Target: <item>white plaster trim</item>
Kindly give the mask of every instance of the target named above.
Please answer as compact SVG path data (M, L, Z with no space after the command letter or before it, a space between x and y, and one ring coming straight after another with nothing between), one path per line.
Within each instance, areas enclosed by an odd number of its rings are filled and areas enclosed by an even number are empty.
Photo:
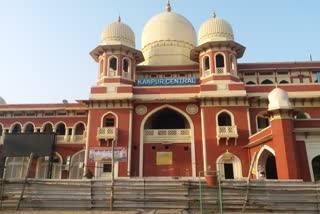
M132 117L133 113L132 109L130 109L129 120L129 127L128 144L128 157L127 174L129 178L131 175L131 160L132 144Z
M250 137L251 135L252 137L252 133L251 122L249 108L247 108L247 120L249 135L249 139Z
M85 145L86 143L85 152L85 156L84 161L85 165L84 170L84 174L86 173L88 162L89 149L89 145L90 129L91 116L91 112L90 110L88 114L87 125L87 131L86 140ZM94 132L93 134L95 134Z
M146 115L143 119L141 123L140 130L140 148L139 167L139 177L143 177L143 161L144 149L143 151L144 145L144 125L148 118L156 112L160 110L165 108L169 108L178 112L184 116L187 120L189 123L191 131L191 155L192 173L192 177L196 178L196 166L195 149L194 130L194 126L192 121L188 114L181 110L180 109L168 104L165 104L154 109L147 114Z
M206 173L207 169L207 156L206 143L206 139L205 124L205 120L203 108L201 106L201 122L202 136L202 140L203 156L203 164L204 170Z

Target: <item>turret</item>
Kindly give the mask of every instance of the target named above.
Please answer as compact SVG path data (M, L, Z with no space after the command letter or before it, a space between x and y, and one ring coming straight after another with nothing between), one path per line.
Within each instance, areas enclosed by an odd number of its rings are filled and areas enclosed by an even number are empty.
M199 62L200 74L201 83L204 83L218 81L233 81L238 82L240 81L238 76L237 67L237 59L242 57L245 49L246 48L239 44L234 41L234 37L233 30L230 24L226 21L222 19L216 17L215 12L212 17L208 20L202 24L198 33L198 46L192 51L191 56L192 59Z
M133 85L134 81L135 71L136 64L137 64L143 61L143 56L141 51L135 49L135 37L134 33L130 27L122 22L120 16L117 21L108 25L102 33L100 45L91 52L90 54L99 65L98 73L97 86L103 86L107 84L126 84Z

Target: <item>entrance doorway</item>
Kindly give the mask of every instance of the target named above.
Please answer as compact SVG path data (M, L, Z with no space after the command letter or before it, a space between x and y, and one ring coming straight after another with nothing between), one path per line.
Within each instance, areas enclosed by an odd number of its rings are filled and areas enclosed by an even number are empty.
M264 149L260 155L259 159L258 160L258 171L257 169L258 174L258 178L263 179L278 179L276 164L276 160L274 154L269 151L270 150Z

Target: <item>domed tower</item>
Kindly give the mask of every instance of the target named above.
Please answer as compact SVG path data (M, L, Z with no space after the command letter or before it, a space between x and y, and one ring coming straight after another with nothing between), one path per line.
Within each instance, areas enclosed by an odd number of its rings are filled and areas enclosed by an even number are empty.
M141 65L193 65L197 63L190 59L190 55L191 51L196 45L196 33L192 24L186 18L179 14L171 12L171 7L168 0L166 11L155 16L150 19L145 26L142 35L142 50L145 60Z
M135 49L135 37L134 33L130 27L121 21L120 16L117 21L108 25L103 31L101 37L101 42L99 46L93 50L90 54L99 65L98 77L97 84L99 86L103 86L107 84L126 84L133 85L134 81L135 66L143 60L143 56L141 51Z
M229 23L223 19L217 18L215 12L212 17L208 20L202 24L198 33L198 46L193 50L191 55L192 59L199 62L200 70L201 82L204 83L218 81L240 81L237 72L237 59L242 57L245 50L245 47L235 42L234 39L233 29Z

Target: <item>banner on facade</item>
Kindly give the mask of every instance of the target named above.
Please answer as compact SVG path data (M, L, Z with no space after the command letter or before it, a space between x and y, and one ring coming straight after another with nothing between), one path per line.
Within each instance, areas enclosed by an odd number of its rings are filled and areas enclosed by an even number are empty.
M112 147L98 147L96 148L91 148L89 152L89 157L90 161L97 162L111 161L112 159ZM114 147L114 161L127 161L127 149L124 147Z
M157 155L156 158L156 164L159 165L172 165L173 161L173 157L172 152L157 152L156 155Z
M140 79L136 80L136 85L139 86L165 86L184 85L193 85L197 84L197 79L193 77L185 77L181 78L148 78Z

